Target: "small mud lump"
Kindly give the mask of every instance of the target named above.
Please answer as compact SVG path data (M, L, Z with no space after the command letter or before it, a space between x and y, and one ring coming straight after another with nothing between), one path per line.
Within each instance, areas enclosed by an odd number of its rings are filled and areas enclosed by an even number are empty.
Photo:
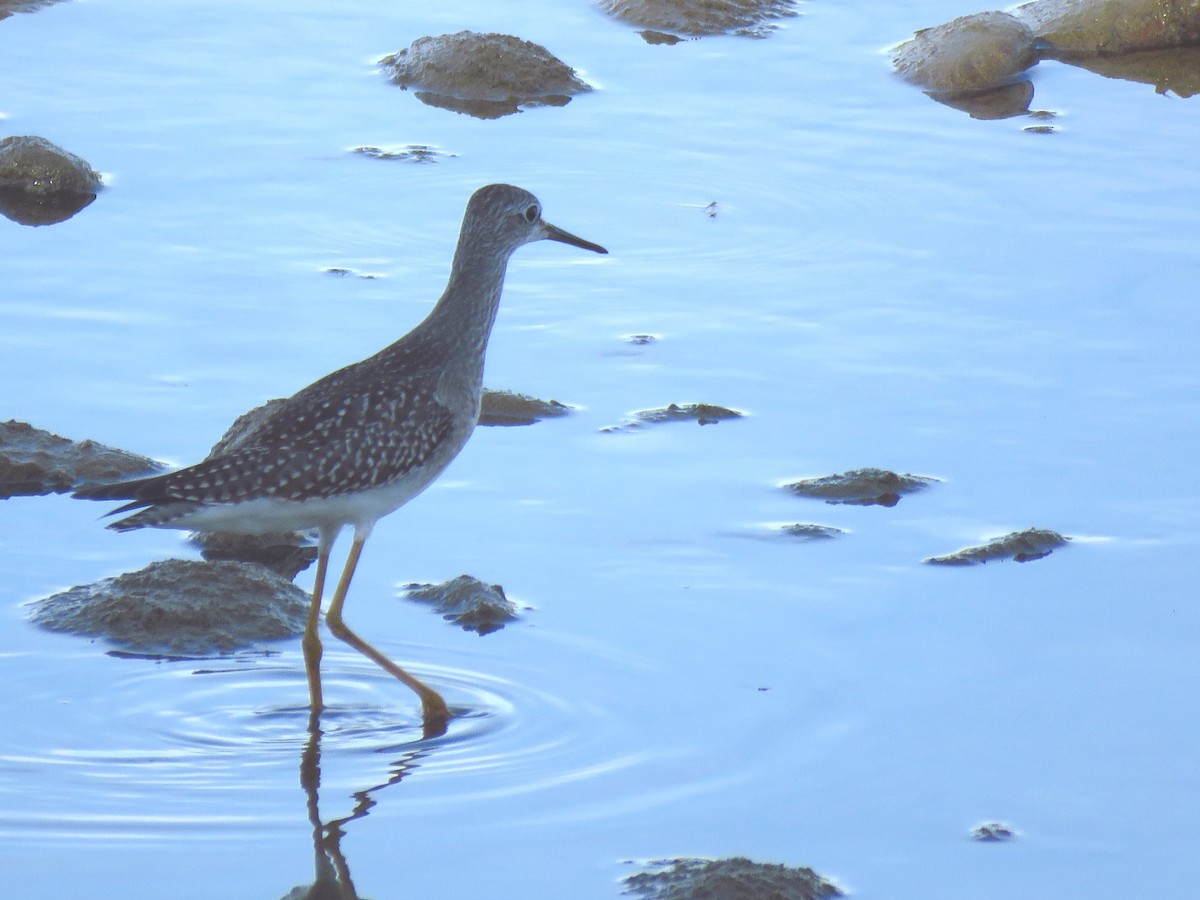
M963 565L984 564L990 560L1012 559L1018 562L1034 561L1050 555L1053 550L1066 545L1069 539L1056 532L1046 529L1031 528L1020 532L1014 532L981 545L965 548L949 555L926 558L925 563L940 565Z
M602 432L617 432L637 429L645 425L654 425L675 422L695 422L701 426L719 423L724 420L741 418L744 414L740 411L713 404L701 403L675 404L671 402L668 406L637 411L631 419L620 425L607 426L601 429Z
M983 823L973 828L969 834L972 839L980 842L993 843L1011 840L1017 836L1017 832L1012 828L1004 823L992 821Z
M861 468L833 475L805 479L785 485L786 489L798 495L823 500L831 504L895 506L902 495L918 491L937 481L931 477L902 474L875 468Z
M407 597L412 600L435 605L435 612L442 614L443 618L460 626L463 630L476 632L482 636L498 630L517 618L517 607L506 596L501 585L488 585L473 577L465 574L439 584L408 584L403 589Z
M407 48L378 60L393 82L403 88L412 88L419 100L428 104L485 119L496 118L518 112L524 107L566 105L572 96L593 89L569 67L540 45L510 35L462 31L454 34L419 38Z
M482 426L521 426L533 424L543 419L565 416L570 410L569 406L554 400L544 400L527 395L510 391L485 389L483 393L480 416L478 424Z

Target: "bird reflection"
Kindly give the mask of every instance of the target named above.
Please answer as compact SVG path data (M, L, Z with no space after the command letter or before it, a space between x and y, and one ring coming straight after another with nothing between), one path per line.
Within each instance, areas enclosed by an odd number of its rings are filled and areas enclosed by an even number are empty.
M340 845L346 826L351 822L365 817L377 802L374 795L385 788L400 782L419 767L419 761L430 751L428 747L408 751L392 763L390 775L385 781L352 794L356 804L348 815L323 822L319 810L319 796L321 776L321 730L319 713L314 711L308 718L308 736L300 762L300 784L305 793L308 819L312 829L315 876L313 884L306 889L298 888L289 895L289 900L358 900L359 896L353 882L348 863Z

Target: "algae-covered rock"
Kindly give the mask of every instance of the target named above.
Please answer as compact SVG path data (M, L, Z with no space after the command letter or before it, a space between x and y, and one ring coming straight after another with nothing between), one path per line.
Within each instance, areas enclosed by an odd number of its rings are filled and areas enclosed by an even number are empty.
M673 35L698 36L732 34L753 37L766 37L779 19L796 15L794 0L599 0L600 9L626 24L650 30L642 35L650 43L670 43Z
M280 576L260 566L241 562L204 562L173 559L154 563L141 570L75 587L33 603L32 621L50 630L91 637L103 637L121 649L138 653L171 656L205 656L231 652L260 642L297 636L303 630L310 600L308 594Z
M422 102L480 118L496 118L518 112L527 106L563 106L575 95L593 89L568 66L540 45L510 35L463 31L453 34L419 38L407 48L378 60L393 82L403 88L411 88Z
M1058 533L1047 529L1030 528L1023 531L1010 533L981 545L969 547L948 555L926 558L925 563L940 565L966 565L983 564L991 560L1012 559L1018 562L1025 562L1045 558L1055 549L1066 545L1069 539Z
M162 469L161 464L142 456L106 446L90 440L76 442L15 420L0 423L0 498L22 495L35 495L64 492L86 484L110 482L124 478L151 474Z
M1000 87L1012 81L1037 61L1034 32L1026 23L1014 16L1003 12L984 12L961 17L944 24L920 31L893 51L893 61L897 72L913 84L933 93L957 94L980 92Z

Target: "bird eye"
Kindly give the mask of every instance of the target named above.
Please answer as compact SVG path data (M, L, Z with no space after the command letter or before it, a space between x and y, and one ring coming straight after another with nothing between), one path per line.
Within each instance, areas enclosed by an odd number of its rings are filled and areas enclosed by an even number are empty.
M527 221L531 223L537 221L539 214L539 210L537 205L530 205L525 211L524 215Z

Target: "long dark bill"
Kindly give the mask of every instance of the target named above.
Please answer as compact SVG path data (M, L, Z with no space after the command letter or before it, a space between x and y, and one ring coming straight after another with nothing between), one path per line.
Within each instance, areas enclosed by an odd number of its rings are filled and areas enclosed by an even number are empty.
M601 254L609 253L604 247L576 236L547 222L543 222L547 239L557 241Z

